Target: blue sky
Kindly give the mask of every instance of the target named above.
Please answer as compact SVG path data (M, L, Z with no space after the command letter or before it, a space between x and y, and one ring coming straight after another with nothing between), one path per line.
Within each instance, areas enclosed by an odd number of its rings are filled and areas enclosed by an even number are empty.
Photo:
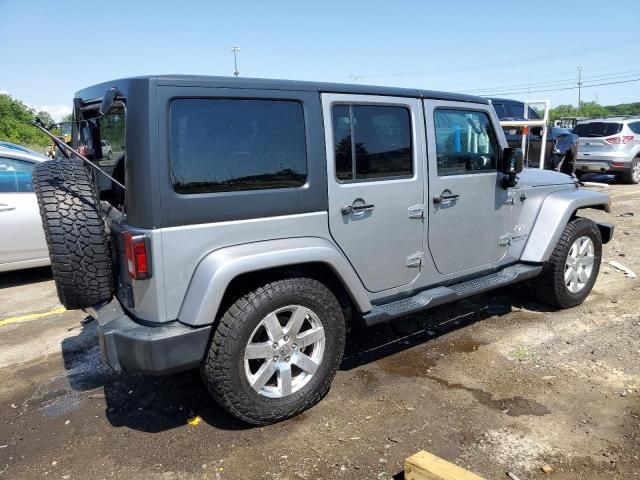
M0 0L0 89L36 108L46 107L57 116L69 109L74 92L82 87L123 76L165 73L232 75L233 67L232 45L240 45L239 69L242 76L345 82L354 82L350 75L362 75L361 83L414 87L474 93L495 94L523 99L530 98L551 98L552 104L577 103L577 90L541 91L575 87L578 64L583 67L584 85L614 82L626 82L583 89L583 100L597 100L604 104L640 101L640 81L640 59L640 1L619 0L611 4L590 0L557 2L471 1L325 1L320 2L286 1L150 1Z

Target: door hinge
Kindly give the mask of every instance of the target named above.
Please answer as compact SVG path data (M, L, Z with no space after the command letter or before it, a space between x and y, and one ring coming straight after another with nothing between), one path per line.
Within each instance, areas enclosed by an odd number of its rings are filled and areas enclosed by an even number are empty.
M504 193L503 194L503 204L506 205L514 205L514 196L512 192L506 192Z
M408 256L407 259L406 264L408 268L420 268L422 264L422 262L423 252L420 251Z
M511 244L512 234L513 233L507 233L499 237L499 246L507 246Z
M424 212L425 208L424 204L417 204L419 205L414 205L408 208L408 217L411 218L420 219L424 217Z

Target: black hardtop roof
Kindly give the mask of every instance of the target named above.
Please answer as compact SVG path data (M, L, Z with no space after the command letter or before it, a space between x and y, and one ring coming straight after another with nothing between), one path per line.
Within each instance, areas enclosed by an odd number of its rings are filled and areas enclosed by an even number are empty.
M155 82L159 85L170 86L199 87L207 87L251 89L314 91L325 93L340 93L409 97L477 103L485 104L489 103L487 99L477 96L428 90L352 84L347 84L258 78L185 75L158 75L123 78L88 87L80 91L75 95L86 101L96 99L112 86L125 87L128 83Z
M502 103L513 103L524 104L524 102L519 100L513 99L502 98L494 97L483 97L487 100L491 101L493 103L497 103L495 102Z

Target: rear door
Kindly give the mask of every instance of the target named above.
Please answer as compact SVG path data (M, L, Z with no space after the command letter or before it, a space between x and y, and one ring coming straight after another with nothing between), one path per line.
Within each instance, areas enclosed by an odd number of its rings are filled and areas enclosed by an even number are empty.
M416 99L379 96L335 94L322 94L322 101L326 140L330 230L334 239L354 267L366 288L374 293L411 283L420 274L423 234L422 206L424 201L423 165L425 154L423 117L420 101Z
M31 174L34 164L31 162L3 157L0 157L0 233L0 264L39 259L48 257L48 252L36 197L33 191Z
M510 234L511 199L500 184L501 176L496 169L500 150L497 134L500 127L491 105L473 104L458 102L424 100L429 158L429 188L428 245L436 267L441 274L450 274L484 266L490 267L506 255Z

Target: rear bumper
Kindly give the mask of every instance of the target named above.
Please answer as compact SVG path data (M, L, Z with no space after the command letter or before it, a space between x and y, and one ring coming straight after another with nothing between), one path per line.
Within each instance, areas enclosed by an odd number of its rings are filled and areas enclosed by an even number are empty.
M616 166L613 165L613 160L586 159L577 159L575 165L576 172L604 173L611 172L621 172L626 170L630 167L630 163L627 163L622 160L615 160Z
M115 299L110 302L87 309L87 313L97 321L101 353L103 358L114 370L153 375L163 375L191 369L199 365L206 352L212 326L194 328L175 321L155 326L142 325L130 318L122 308L118 301Z

